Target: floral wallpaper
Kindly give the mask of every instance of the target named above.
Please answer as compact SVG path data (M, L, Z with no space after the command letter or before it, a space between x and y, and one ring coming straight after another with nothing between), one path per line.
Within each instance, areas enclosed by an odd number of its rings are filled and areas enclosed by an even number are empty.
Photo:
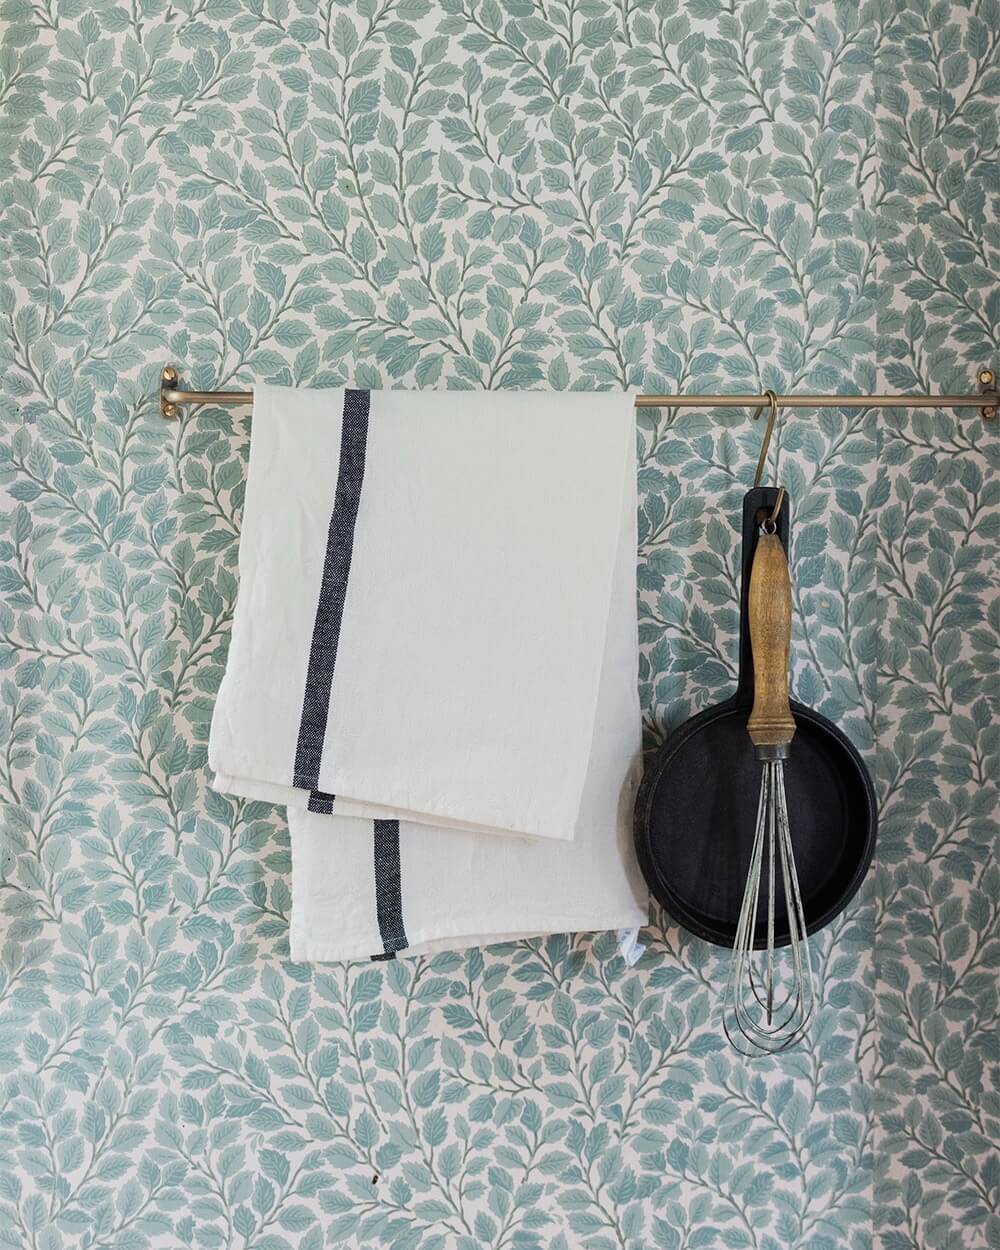
M885 1250L1000 1245L998 992L1000 988L1000 873L996 859L1000 741L997 730L1000 609L996 551L1000 528L1000 464L996 424L951 413L885 412L881 426L879 506L876 523L879 595L884 613L877 664L878 778L882 804L878 865L874 878L878 962L873 1079L876 1096L877 1226ZM878 62L884 296L879 317L879 383L888 389L964 389L979 365L997 366L1000 337L998 132L1000 128L1000 4L900 6Z
M983 1250L1000 1244L996 1043L1000 892L997 861L997 433L976 414L823 410L782 415L768 468L794 506L795 694L844 726L876 770L884 814L877 867L851 909L815 941L824 1007L806 1043L787 1055L747 1063L727 1049L718 1016L728 957L656 918L637 966L626 968L612 935L572 935L383 965L296 965L287 960L290 860L281 812L213 794L204 748L231 618L250 414L206 405L166 425L154 400L160 366L171 360L198 387L248 386L260 378L305 385L783 390L971 390L977 367L998 363L1000 9L995 0L823 0L145 0L140 4L5 0L2 12L0 382L0 1250L316 1250L327 1246L427 1250L869 1250ZM649 743L734 683L739 499L752 478L761 429L742 411L659 411L639 417L642 688Z

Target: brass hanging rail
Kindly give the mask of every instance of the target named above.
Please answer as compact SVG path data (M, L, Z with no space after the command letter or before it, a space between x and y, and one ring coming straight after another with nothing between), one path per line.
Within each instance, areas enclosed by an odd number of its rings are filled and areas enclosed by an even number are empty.
M892 408L931 407L944 409L959 408L979 408L983 420L995 419L1000 398L994 389L996 379L993 369L981 368L976 375L981 389L979 393L958 395L850 394L792 394L775 396L780 408ZM160 408L162 417L170 419L177 417L180 405L212 404L229 407L253 405L253 391L192 391L179 389L180 376L175 366L167 365L161 372ZM682 408L758 408L769 403L769 396L754 394L655 394L635 396L635 408L673 407Z

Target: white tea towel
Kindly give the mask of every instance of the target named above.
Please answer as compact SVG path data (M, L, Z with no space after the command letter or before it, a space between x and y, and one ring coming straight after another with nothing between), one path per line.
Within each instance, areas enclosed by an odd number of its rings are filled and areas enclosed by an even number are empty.
M257 386L239 559L240 586L229 657L211 728L210 757L218 790L327 813L449 828L569 841L578 827L592 745L599 683L605 666L612 574L635 503L633 398L628 394L314 391ZM620 667L613 697L635 718L623 732L631 755L638 731L633 668ZM634 579L627 598L634 632ZM327 827L304 819L297 829Z
M572 842L466 832L403 821L361 819L290 809L292 876L291 958L300 961L324 961L428 953L551 933L598 930L634 930L647 922L648 896L634 858L631 833L633 804L640 771L640 712L637 689L635 537L635 487L626 492L607 622L607 641L576 835ZM622 946L625 959L635 962L642 947Z

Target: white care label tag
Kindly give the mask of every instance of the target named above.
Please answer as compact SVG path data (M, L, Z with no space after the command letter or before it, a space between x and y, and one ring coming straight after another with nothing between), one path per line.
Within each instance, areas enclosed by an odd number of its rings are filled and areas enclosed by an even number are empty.
M645 952L646 946L638 942L639 928L617 930L617 934L619 946L619 952L629 967L634 966Z

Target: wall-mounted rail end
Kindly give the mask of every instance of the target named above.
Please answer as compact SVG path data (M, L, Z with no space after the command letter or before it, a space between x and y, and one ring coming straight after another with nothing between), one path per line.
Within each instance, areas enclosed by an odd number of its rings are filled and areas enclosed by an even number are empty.
M978 372L977 376L981 391L985 395L989 395L991 401L980 409L981 415L984 420L996 420L998 410L996 402L997 397L995 393L996 385L996 374L994 370L988 367L983 367Z
M177 403L168 401L166 392L177 388L179 381L179 372L174 366L168 364L161 370L160 387L160 408L161 416L166 419L176 419L179 415L179 409Z
M253 404L253 391L225 391L221 390L203 391L185 390L179 388L180 375L176 366L167 365L161 370L160 381L160 406L161 416L166 419L173 419L179 417L181 407L185 405L213 404L227 407L248 406Z

